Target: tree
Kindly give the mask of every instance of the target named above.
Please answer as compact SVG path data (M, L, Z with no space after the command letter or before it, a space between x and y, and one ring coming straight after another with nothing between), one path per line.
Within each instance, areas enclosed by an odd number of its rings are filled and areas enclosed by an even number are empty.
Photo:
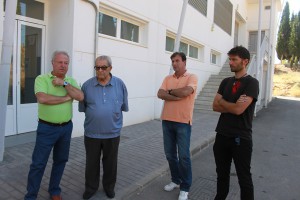
M290 56L288 47L288 43L290 35L290 16L289 5L288 1L285 5L282 15L280 23L280 27L279 27L277 44L276 49L278 57L281 61L284 59L289 59Z
M296 61L297 68L299 69L299 65L298 64L300 60L300 12L299 10L297 18L298 22L298 24L296 28L296 39L297 37L296 44L296 54L295 54L297 58Z
M296 33L298 25L298 15L294 15L293 13L291 18L290 25L291 29L290 36L288 42L289 57L289 59L290 67L293 68L293 65L296 59L297 51L297 33Z

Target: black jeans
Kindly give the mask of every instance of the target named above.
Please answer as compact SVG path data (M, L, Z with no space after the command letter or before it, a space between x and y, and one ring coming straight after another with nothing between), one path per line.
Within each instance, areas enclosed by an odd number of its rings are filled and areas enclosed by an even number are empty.
M254 192L252 178L250 170L251 168L252 140L248 140L240 138L234 138L228 137L217 133L215 142L213 147L216 166L217 178L217 192L215 200L225 200L229 192L230 174L231 163L233 158L239 182L240 188L241 200L254 200Z
M85 136L84 141L86 152L86 159L85 182L85 192L93 194L98 190L100 178L100 161L101 153L102 151L103 176L102 181L104 191L114 191L117 175L117 169L118 149L119 145L120 137L113 138L107 139L100 139L90 138Z

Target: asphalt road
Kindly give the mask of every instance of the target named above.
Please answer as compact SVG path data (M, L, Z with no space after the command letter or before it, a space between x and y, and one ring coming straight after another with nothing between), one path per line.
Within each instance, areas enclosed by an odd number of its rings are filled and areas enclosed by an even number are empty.
M252 172L255 191L255 199L260 200L300 200L300 99L288 99L276 98L269 104L268 108L264 109L258 113L253 122L253 143ZM193 172L193 184L189 195L189 199L194 200L209 200L214 198L216 186L216 176L214 159L212 149L212 145L206 149L195 155L192 160ZM174 200L178 198L179 190L168 192L163 191L163 185L170 183L170 174L166 173L152 181L145 187L140 189L127 199L134 200ZM239 188L234 167L232 167L230 192L227 199L234 200L239 199Z

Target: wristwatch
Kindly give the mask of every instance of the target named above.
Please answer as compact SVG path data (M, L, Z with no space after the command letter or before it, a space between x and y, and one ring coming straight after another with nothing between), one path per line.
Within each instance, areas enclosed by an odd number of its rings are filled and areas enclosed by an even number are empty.
M69 83L65 81L64 80L63 87L64 87L68 85Z

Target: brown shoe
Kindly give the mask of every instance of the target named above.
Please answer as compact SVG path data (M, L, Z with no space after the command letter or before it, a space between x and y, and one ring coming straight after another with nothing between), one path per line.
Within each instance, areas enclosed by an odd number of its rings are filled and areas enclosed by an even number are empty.
M62 199L61 195L53 195L52 197L51 195L51 200L62 200Z

